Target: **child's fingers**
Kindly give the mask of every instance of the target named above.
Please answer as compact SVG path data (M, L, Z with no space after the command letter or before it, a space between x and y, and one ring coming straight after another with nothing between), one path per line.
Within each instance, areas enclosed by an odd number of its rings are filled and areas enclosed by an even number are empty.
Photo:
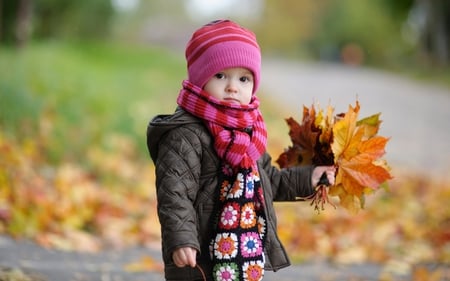
M334 185L335 183L335 171L327 171L326 174L327 174L327 178L330 184L330 185Z
M330 185L334 185L335 183L335 179L336 167L334 166L327 166L327 168L325 172L326 172L327 178L330 184Z
M334 166L317 166L314 171L313 173L312 180L312 185L315 186L320 182L320 179L325 172L326 179L328 180L327 186L328 185L334 185L335 183L335 179L336 167Z
M184 256L183 252L180 249L175 251L172 257L174 262L177 267L184 267L186 264L183 257Z
M178 249L174 252L172 257L174 262L177 267L183 267L188 265L192 267L196 267L196 250L192 248L188 247L183 247L185 248L180 248Z
M196 250L192 248L188 248L189 252L188 250L187 257L187 261L188 265L192 266L190 267L195 267L196 265Z

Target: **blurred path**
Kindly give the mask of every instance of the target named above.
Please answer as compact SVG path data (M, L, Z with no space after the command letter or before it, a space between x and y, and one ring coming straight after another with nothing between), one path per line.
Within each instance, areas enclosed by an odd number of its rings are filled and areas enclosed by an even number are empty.
M337 113L346 112L349 104L354 105L357 98L361 104L360 117L365 117L380 112L382 121L379 134L391 138L386 147L386 158L396 174L394 169L412 169L442 176L450 177L450 90L443 87L421 83L385 72L361 68L322 64L307 64L277 60L265 59L263 62L261 87L264 92L276 96L279 101L288 107L286 111L288 115L300 121L303 105L309 106L313 103L319 103L323 108L330 104L334 106Z
M156 262L161 262L160 254L158 250L147 249L142 247L122 250L107 250L100 253L81 253L48 249L43 248L30 241L24 240L14 240L9 237L0 235L0 281L10 280L49 281L120 281L124 280L131 281L158 281L164 279L162 273L158 272L130 272L125 270L127 265L138 262L142 259L148 257L154 258ZM14 279L2 279L2 274L11 270L11 269L19 269L23 272L31 277L31 280L18 278Z
M160 252L156 249L135 248L118 251L105 251L96 254L67 252L42 248L32 242L23 240L17 241L5 236L0 236L0 280L60 281L155 281L164 280L162 273L153 271L129 272L124 269L128 264L136 262L145 257L151 257L157 262L161 262ZM301 274L301 280L308 281L326 280L331 281L364 280L371 280L376 281L382 272L382 267L370 264L348 265L334 265L319 262L292 266L274 273L267 271L264 280L291 281L298 281ZM2 274L18 268L31 279L2 279ZM397 277L407 278L407 275ZM403 279L392 279L393 281Z

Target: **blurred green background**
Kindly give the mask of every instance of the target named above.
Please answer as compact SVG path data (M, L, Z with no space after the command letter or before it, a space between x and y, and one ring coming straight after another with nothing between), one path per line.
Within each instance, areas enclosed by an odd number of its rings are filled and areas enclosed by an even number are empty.
M156 114L172 112L175 108L175 99L185 76L184 47L195 29L215 18L230 18L255 31L265 57L302 61L335 63L364 68L374 68L450 87L450 2L446 0L284 0L232 0L226 1L188 0L0 0L0 232L33 238L43 245L81 250L99 250L97 239L86 240L80 233L101 237L114 246L150 244L160 240L155 209L152 166L145 144L145 131L149 119ZM359 231L362 239L358 245L372 245L373 224L381 225L379 252L368 248L369 261L384 262L392 256L404 257L405 250L413 243L434 251L429 259L448 262L448 207L438 200L449 198L448 186L411 176L398 183L390 196L380 198L378 207L358 217L332 213L317 216L306 203L310 217L294 217L299 212L280 208L280 213L287 221L280 220L280 235L287 242L296 260L304 260L316 256L334 256L348 248L346 242L339 248L320 252L321 245L332 245L338 239ZM287 114L274 102L269 102L262 108L270 131L272 122L279 122ZM307 240L300 240L291 228L300 225ZM271 150L280 152L286 144L272 142ZM288 142L287 128L283 127L279 135ZM425 203L434 204L425 211L420 209ZM326 228L327 215L333 227ZM333 234L334 228L343 230L339 235ZM367 226L354 229L361 221ZM425 222L430 226L429 231L422 226Z

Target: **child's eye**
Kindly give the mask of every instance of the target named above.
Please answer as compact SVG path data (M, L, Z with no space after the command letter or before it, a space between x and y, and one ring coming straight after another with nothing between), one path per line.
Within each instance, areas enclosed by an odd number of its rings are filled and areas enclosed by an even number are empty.
M222 73L218 73L214 75L216 76L215 77L218 79L222 79L226 76Z
M240 81L243 82L251 82L251 78L247 76L244 76L240 78Z

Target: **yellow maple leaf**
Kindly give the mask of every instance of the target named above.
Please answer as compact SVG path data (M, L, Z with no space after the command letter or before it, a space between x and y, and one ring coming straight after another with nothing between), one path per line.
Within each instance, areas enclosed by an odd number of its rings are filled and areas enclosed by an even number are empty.
M350 104L348 111L342 119L338 121L334 124L333 129L334 140L331 146L336 161L347 148L354 134L356 126L356 122L358 114L360 107L357 101L354 109Z
M356 213L360 210L363 203L362 202L359 198L353 195L352 195L345 190L343 184L334 184L336 185L330 187L329 190L329 195L332 196L338 196L339 200L339 204L345 208L352 213Z

